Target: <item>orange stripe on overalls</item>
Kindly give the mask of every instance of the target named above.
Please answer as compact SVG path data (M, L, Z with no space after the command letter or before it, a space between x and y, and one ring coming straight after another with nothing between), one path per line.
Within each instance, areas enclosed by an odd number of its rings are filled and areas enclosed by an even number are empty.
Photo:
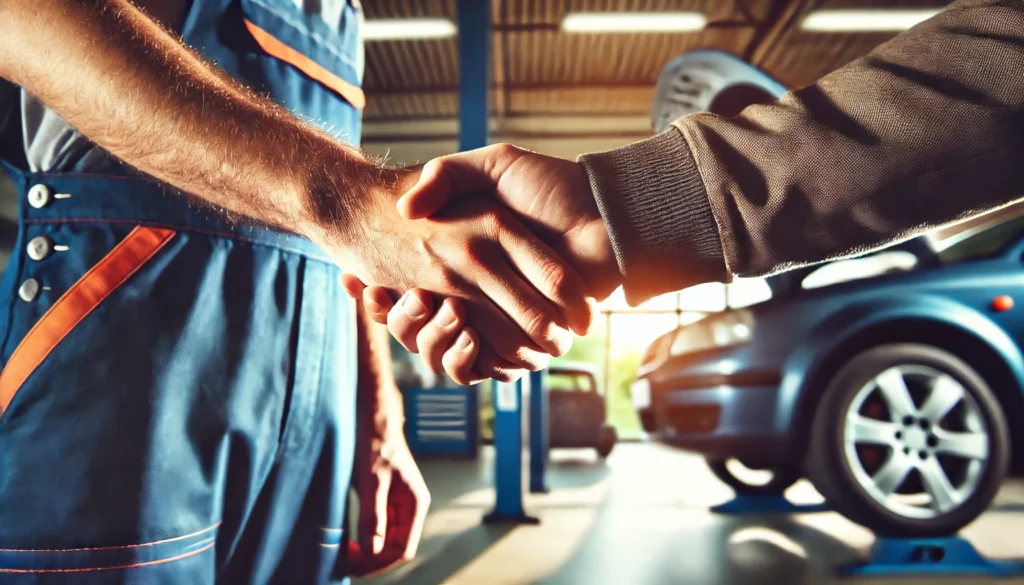
M358 109L364 109L366 102L365 94L362 89L345 81L333 73L329 71L305 55L286 45L266 31L246 19L245 24L247 28L261 48L268 54L295 67L309 77L319 82L338 93L353 106Z
M0 415L4 412L23 383L65 337L92 311L160 250L177 233L172 230L138 226L130 233L66 292L43 316L23 339L0 374Z

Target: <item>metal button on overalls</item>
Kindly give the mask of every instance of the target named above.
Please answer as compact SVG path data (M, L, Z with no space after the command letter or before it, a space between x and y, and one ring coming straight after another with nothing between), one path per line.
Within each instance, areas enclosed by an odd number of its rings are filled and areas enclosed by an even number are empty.
M46 236L38 236L29 241L27 248L27 255L33 260L40 261L50 256L54 249L52 239Z
M50 188L42 184L36 184L29 189L27 196L29 204L34 208L39 209L45 207L52 200L52 192Z
M18 293L21 299L26 302L30 302L36 299L41 288L40 282L34 278L29 278L22 283L18 289Z

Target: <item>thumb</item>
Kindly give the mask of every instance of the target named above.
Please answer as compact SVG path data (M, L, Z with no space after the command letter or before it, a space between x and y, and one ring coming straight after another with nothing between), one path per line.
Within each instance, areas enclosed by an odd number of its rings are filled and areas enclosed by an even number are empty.
M447 169L443 159L433 159L424 165L419 178L415 185L399 198L396 204L400 215L408 219L420 219L431 216L441 210L448 201L452 193L453 187L453 180Z
M493 196L500 178L526 151L507 144L497 144L473 150L436 158L425 164L415 185L397 201L398 212L407 219L422 219L440 211L454 195Z
M381 553L384 546L388 522L388 499L391 488L392 470L388 467L384 467L374 474L369 486L371 493L360 494L359 533L359 540L360 548L368 554L376 555Z

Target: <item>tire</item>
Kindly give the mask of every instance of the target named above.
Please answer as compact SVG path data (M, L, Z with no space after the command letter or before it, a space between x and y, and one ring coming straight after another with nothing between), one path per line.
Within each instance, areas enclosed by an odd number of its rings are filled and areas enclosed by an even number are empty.
M994 498L1006 473L1011 453L1010 437L1002 408L984 379L964 361L943 349L921 344L889 344L870 349L853 357L832 379L819 402L811 432L806 471L813 484L835 510L884 537L936 537L952 535L979 516ZM955 489L954 497L949 497L948 485ZM907 496L920 498L917 504Z
M727 467L727 459L709 459L705 460L715 476L734 490L737 495L761 497L780 496L791 486L801 478L800 470L790 466L771 468L772 478L766 484L750 484L735 476Z
M598 442L595 448L599 457L603 459L609 456L617 442L617 433L614 427L605 425L600 429L598 437Z

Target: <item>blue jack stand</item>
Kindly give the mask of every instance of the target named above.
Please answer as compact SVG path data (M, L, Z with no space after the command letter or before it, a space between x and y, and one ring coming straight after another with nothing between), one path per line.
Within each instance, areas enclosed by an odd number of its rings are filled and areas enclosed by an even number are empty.
M522 412L522 380L512 384L494 382L494 413L495 481L496 500L493 511L484 517L483 522L487 524L504 523L527 524L538 524L540 519L526 514L523 507Z
M782 496L757 496L737 495L731 500L722 504L711 507L710 511L717 514L728 515L790 514L798 514L824 512L829 510L827 503L811 504L794 504Z
M959 537L947 538L917 539L879 538L873 546L868 561L841 566L838 572L844 576L874 576L920 574L970 574L1002 577L1024 574L1024 560L994 560L983 557L971 543Z

